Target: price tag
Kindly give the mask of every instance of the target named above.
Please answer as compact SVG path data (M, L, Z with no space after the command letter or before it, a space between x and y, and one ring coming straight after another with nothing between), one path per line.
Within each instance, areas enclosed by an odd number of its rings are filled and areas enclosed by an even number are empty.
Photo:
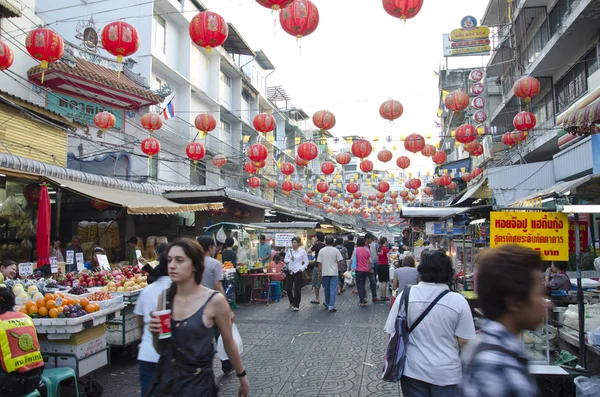
M74 262L74 251L70 250L68 251L66 251L66 264L68 265L72 265Z
M142 253L141 250L137 249L136 250L136 258L138 259L142 257Z
M97 254L96 257L100 266L101 270L105 270L110 271L111 269L110 264L106 255Z
M77 253L76 255L76 259L77 271L82 271L84 268L84 254L82 253Z
M24 277L29 276L33 274L33 263L20 263L18 266L19 274L21 277L26 276Z
M50 263L51 273L55 274L58 273L58 268L57 261L56 257L51 257L50 259Z

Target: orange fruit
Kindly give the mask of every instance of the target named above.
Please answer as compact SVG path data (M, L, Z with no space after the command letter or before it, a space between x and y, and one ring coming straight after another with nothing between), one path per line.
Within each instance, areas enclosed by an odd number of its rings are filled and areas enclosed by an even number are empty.
M19 312L26 314L29 314L28 309L27 307L23 307L19 309Z
M58 310L55 308L51 308L48 313L50 318L57 318L59 314Z
M64 309L64 307L60 306L56 308L59 314L62 314Z
M38 308L45 307L46 302L45 302L44 298L41 298L37 300L36 304Z
M54 295L50 293L46 293L44 296L45 301L54 300Z
M95 305L93 304L88 304L87 306L86 304L85 311L88 313L93 313L95 310Z
M36 306L36 303L30 300L31 301L27 301L25 305L26 309L29 309L29 307L34 306Z
M39 308L38 309L38 314L42 317L44 317L48 315L48 309L44 306Z
M50 300L46 301L46 308L48 309L52 309L57 307L56 302L55 300Z
M80 304L80 300L76 298L70 298L70 304L73 305Z
M100 305L96 303L92 305L94 306L94 310L95 312L100 311Z
M65 297L63 300L63 306L67 306L71 304L71 299L69 297Z
M56 292L58 293L54 294L61 298L64 298L64 294L60 292Z
M83 297L80 301L80 306L85 309L88 305L89 303L88 299L84 298Z
M28 310L28 314L37 314L38 312L38 307L36 306L31 306L26 310Z

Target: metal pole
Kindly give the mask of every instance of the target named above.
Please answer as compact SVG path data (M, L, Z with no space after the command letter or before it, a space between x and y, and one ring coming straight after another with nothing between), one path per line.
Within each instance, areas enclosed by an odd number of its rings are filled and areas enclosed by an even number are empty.
M594 253L594 257L598 256L597 255L596 250L596 238L595 234L596 220L594 214L590 214L590 219L589 226L591 234L592 242L592 248Z
M61 228L60 230L61 222L61 214L62 194L62 190L59 186L57 189L55 200L56 208L56 217L55 226L56 224L55 236L60 236L61 234Z
M575 231L574 235L575 241L575 256L576 262L577 284L578 321L579 325L579 364L585 369L586 344L585 343L585 311L582 286L580 245L579 214L575 213L574 216L574 227Z

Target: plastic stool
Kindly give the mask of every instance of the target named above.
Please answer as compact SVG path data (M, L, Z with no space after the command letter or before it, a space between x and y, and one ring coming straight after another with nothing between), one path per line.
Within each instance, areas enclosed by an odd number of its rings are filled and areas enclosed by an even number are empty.
M61 394L59 393L60 383L63 381L72 378L75 386L76 395L79 395L77 378L75 372L72 368L66 367L59 367L57 368L53 368L45 369L42 374L42 382L46 385L47 393L47 397L57 397Z
M270 300L280 302L281 296L281 282L279 281L274 281L270 282L270 290L271 294Z
M41 395L38 390L34 390L34 391L22 397L32 397L41 396Z

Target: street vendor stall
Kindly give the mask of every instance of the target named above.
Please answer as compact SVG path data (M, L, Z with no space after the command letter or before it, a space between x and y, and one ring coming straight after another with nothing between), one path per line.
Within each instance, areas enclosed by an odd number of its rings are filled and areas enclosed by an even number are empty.
M307 248L310 247L310 239L315 236L316 232L321 230L321 225L317 222L276 222L271 223L255 223L251 225L265 228L263 233L276 251L288 249L291 247L291 241L293 237L299 237L303 243Z

